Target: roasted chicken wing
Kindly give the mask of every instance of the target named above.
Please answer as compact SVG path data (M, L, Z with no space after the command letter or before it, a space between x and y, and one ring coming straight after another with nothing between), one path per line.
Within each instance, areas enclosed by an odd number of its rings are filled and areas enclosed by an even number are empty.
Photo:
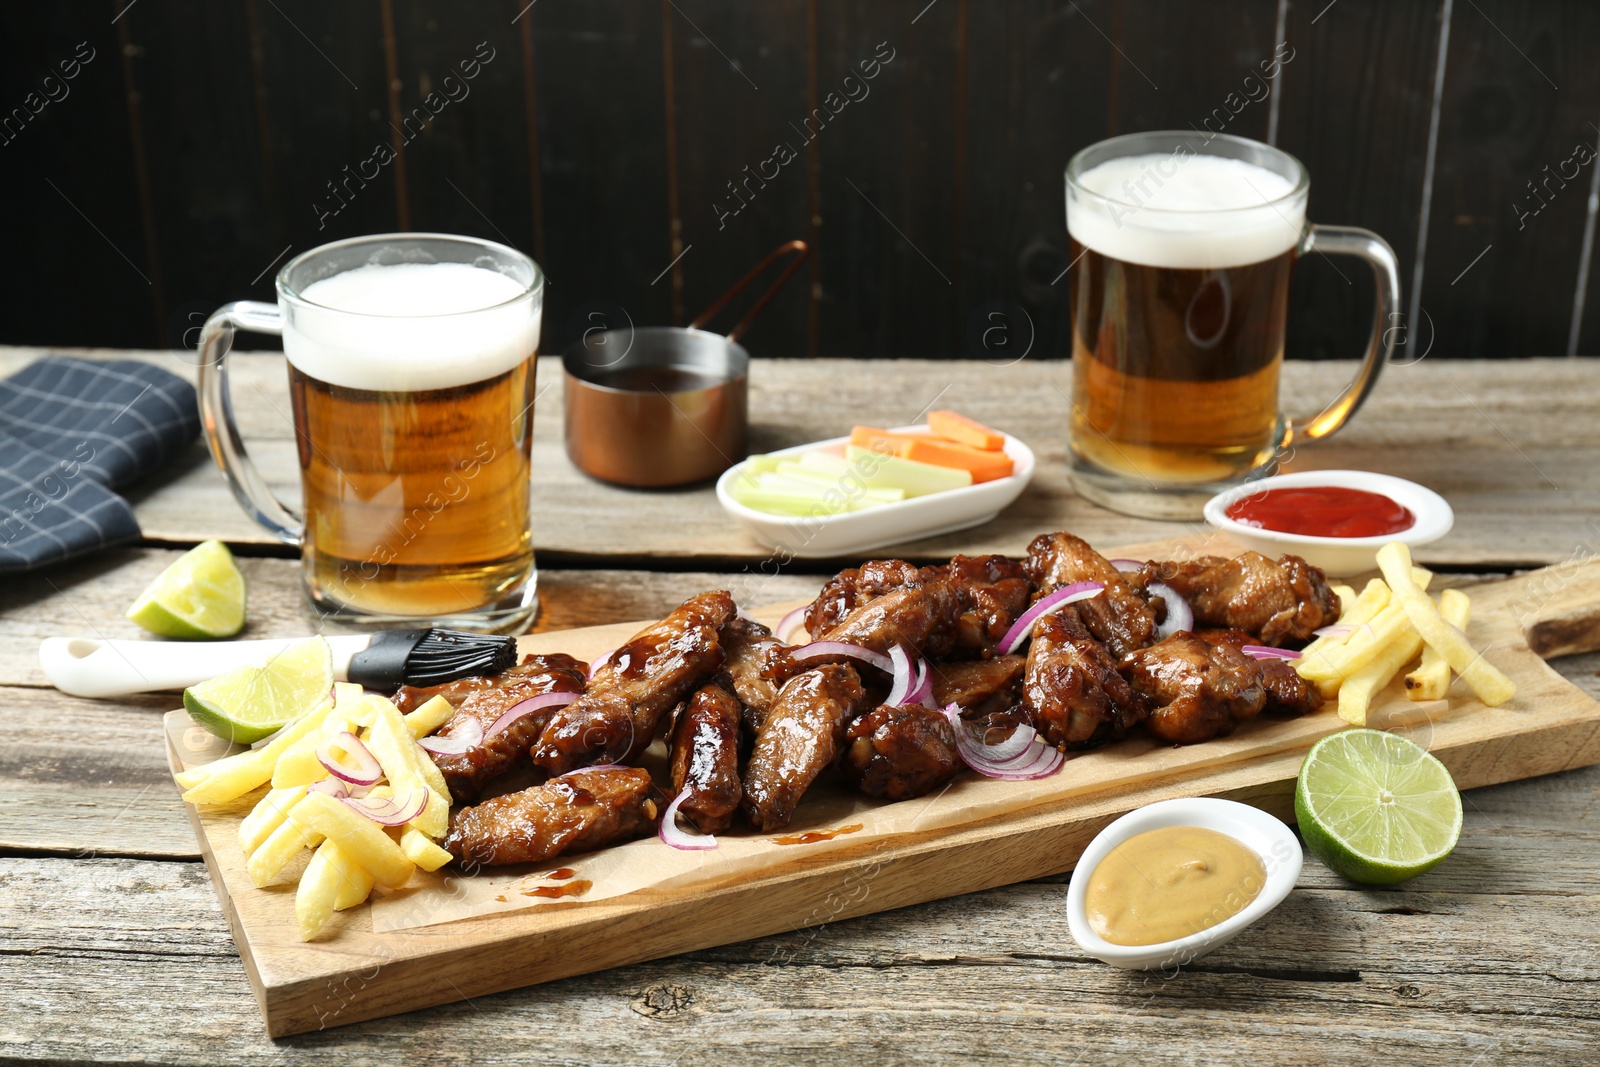
M1265 707L1267 697L1258 663L1230 644L1211 644L1192 633L1180 632L1129 657L1128 674L1132 687L1149 700L1154 709L1145 725L1162 740L1185 744L1201 742L1230 733L1238 723L1257 716Z
M486 733L500 716L527 698L553 692L582 693L585 683L585 665L567 654L529 655L521 663L494 679L489 687L466 691L452 719L438 731L438 737L451 738L468 729L468 722L474 722L484 735L479 743L461 754L431 754L458 805L475 803L488 783L513 768L535 743L556 709L541 709L525 715L493 737Z
M1148 706L1117 671L1117 664L1105 646L1095 639L1078 613L1083 601L1043 616L1035 624L1027 657L1023 687L1023 706L1036 728L1050 744L1084 747L1119 738L1149 714Z
M1024 567L1039 596L1063 586L1085 581L1102 582L1106 587L1098 596L1078 602L1075 606L1088 632L1107 646L1113 657L1119 660L1153 641L1158 619L1139 586L1081 539L1069 533L1062 532L1037 536L1030 544Z
M1026 661L1025 656L1013 655L984 660L963 660L931 665L931 676L934 701L941 709L954 702L964 715L970 717L1013 706L1017 700Z
M546 725L532 753L535 765L555 776L589 764L621 762L645 749L666 726L668 713L723 666L725 657L717 633L735 616L735 604L727 591L710 591L691 598L662 621L642 631L617 649L595 674L583 696L556 712Z
M725 668L735 695L741 703L745 736L751 739L759 732L760 722L776 699L777 687L763 673L769 661L784 645L764 625L737 614L722 629L719 639L726 656Z
M855 669L847 664L829 664L795 675L784 684L763 723L745 771L744 809L751 823L761 832L772 832L787 827L798 802L817 776L832 763L845 737L846 728L865 696Z
M1253 660L1259 669L1263 687L1266 693L1266 704L1263 710L1266 714L1297 715L1317 711L1322 706L1323 697L1315 684L1300 676L1290 660L1270 659ZM1229 645L1236 649L1259 642L1249 634L1241 630L1223 629L1200 629L1195 634L1211 645Z
M859 606L892 590L919 585L925 580L922 570L913 564L900 560L872 560L864 563L858 568L849 568L840 572L827 582L806 612L807 632L815 639L834 628Z
M1261 644L1275 646L1305 643L1314 631L1337 620L1340 610L1339 597L1331 590L1322 571L1295 555L1286 555L1275 561L1250 550L1235 558L1201 557L1192 560L1147 564L1145 569L1189 601L1199 625L1244 630L1256 636Z
M850 725L841 766L845 778L862 794L894 801L925 795L950 781L962 767L952 724L944 714L918 705L899 707L879 706Z
M1003 555L969 557L957 555L947 565L926 569L930 577L942 577L955 586L960 600L960 611L954 635L953 655L986 658L993 655L1000 640L1029 605L1031 588L1022 564Z
M725 677L700 688L678 713L673 729L671 748L671 773L674 795L688 793L677 811L705 834L715 834L727 829L743 795L738 768L741 708Z
M497 797L476 806L456 809L453 813L444 846L464 867L540 862L568 852L589 851L648 833L655 823L659 809L649 772L636 768L583 769L518 792Z

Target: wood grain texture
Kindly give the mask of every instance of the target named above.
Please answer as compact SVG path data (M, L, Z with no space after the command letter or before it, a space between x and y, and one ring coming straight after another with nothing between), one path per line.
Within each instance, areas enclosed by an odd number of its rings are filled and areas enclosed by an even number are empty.
M1433 205L1421 302L1440 331L1439 343L1470 356L1491 357L1530 346L1566 353L1575 286L1555 283L1523 290L1517 281L1560 264L1555 273L1577 277L1598 145L1593 102L1600 91L1600 76L1585 38L1600 31L1600 9L1577 1L1530 6L1503 0L1477 0L1454 8L1441 110Z
M1454 532L1416 554L1425 564L1501 569L1552 564L1600 543L1593 501L1600 498L1600 469L1593 461L1600 435L1593 412L1600 399L1600 380L1586 361L1538 360L1507 366L1430 358L1414 365L1390 367L1351 426L1331 440L1297 449L1288 469L1352 468L1382 471L1424 483L1446 496L1457 512ZM1169 538L1197 527L1128 518L1079 500L1066 483L1064 412L1069 408L1070 368L1061 362L1028 359L1004 368L981 361L905 361L873 364L821 359L758 362L751 383L752 449L764 451L844 433L855 422L897 425L932 403L947 403L1023 438L1039 456L1038 472L1023 496L996 520L977 529L879 550L927 562L957 553L1018 552L1041 530L1070 529L1101 547ZM710 487L642 493L601 485L576 472L564 454L559 365L542 359L534 445L534 539L545 566L656 565L769 572L782 563L723 514ZM188 545L210 537L283 551L243 514L198 443L166 472L127 490L148 540ZM299 494L282 357L252 353L233 363L235 410L252 455L268 484L292 502ZM1283 403L1293 413L1319 409L1352 374L1349 362L1289 363L1284 370ZM38 357L39 349L0 348L0 374ZM138 353L182 375L194 374L182 353ZM829 571L829 561L807 561L783 568Z
M1591 845L1600 772L1593 769L1471 792L1462 843L1449 862L1406 886L1381 890L1353 888L1312 861L1303 870L1298 889L1272 917L1204 960L1171 976L1128 975L1083 958L1065 930L1063 877L1050 878L680 956L313 1035L269 1041L201 866L108 859L0 858L0 972L14 1007L4 1029L7 1056L26 1061L209 1063L226 1047L229 1061L244 1064L386 1062L419 1058L499 1062L524 1058L529 1048L560 1048L564 1060L599 1063L770 1062L773 1056L851 1063L971 1062L1024 1057L1037 1062L1139 1058L1157 1043L1167 1063L1208 1063L1234 1055L1285 1063L1364 1064L1379 1060L1458 1067L1478 1056L1496 1063L1585 1063L1600 1033L1592 1008L1600 950L1587 903L1600 889L1594 866L1578 859ZM140 994L128 995L128 975L139 975ZM353 984L346 997L358 1002L366 990Z
M1155 747L1141 759L1096 763L1091 771L1016 788L1034 799L1026 806L994 815L874 839L872 826L857 840L804 855L776 850L760 871L649 888L631 894L552 908L502 912L442 924L374 932L362 911L347 912L333 937L303 945L294 929L291 894L253 888L236 843L238 819L253 800L188 812L271 1033L295 1034L776 932L801 915L808 926L1053 874L1068 868L1095 834L1118 815L1161 799L1198 795L1227 796L1290 818L1293 782L1307 747L1343 725L1327 712L1288 721L1252 724L1231 737L1184 749ZM1527 595L1527 582L1512 580L1473 586L1474 614L1470 635L1518 685L1513 703L1490 710L1459 688L1448 706L1411 704L1395 685L1373 708L1373 724L1412 736L1440 758L1463 790L1600 763L1600 705L1528 651L1516 605ZM632 623L525 637L523 651L566 651L585 659L614 647L638 626ZM188 717L175 711L166 727L174 767L192 765ZM381 974L349 1001L340 989L375 967ZM1128 741L1115 751L1137 753L1140 741ZM1174 543L1154 549L1158 557L1184 546ZM795 826L816 828L801 812ZM835 892L841 882L863 891Z

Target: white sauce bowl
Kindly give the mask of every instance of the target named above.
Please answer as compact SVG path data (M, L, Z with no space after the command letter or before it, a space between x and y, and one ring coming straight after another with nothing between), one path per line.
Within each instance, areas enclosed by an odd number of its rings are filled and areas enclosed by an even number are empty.
M1204 507L1206 521L1247 547L1273 558L1288 552L1299 556L1333 576L1347 577L1376 569L1376 552L1390 541L1400 541L1413 548L1435 542L1447 534L1453 526L1453 509L1439 494L1415 482L1384 474L1354 470L1318 470L1271 476L1245 483L1215 495ZM1277 488L1321 486L1348 488L1383 494L1409 509L1417 520L1411 528L1394 534L1366 537L1324 537L1292 534L1249 526L1228 517L1225 510L1239 499Z
M1280 904L1297 882L1304 856L1296 835L1279 819L1248 805L1215 798L1182 798L1154 803L1124 815L1103 829L1087 847L1073 872L1067 895L1069 930L1083 951L1106 963L1125 969L1166 969L1182 966L1225 944ZM1210 829L1234 838L1258 855L1267 875L1259 895L1242 910L1210 928L1179 939L1147 945L1118 945L1101 938L1090 926L1085 905L1087 885L1096 868L1118 844L1143 832L1177 826Z

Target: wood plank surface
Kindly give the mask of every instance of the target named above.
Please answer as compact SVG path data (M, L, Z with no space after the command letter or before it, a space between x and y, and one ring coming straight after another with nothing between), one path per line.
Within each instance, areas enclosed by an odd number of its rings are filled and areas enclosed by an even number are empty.
M468 910L418 926L384 927L363 911L351 911L327 939L302 944L295 929L292 896L254 887L236 843L238 820L253 801L189 811L204 856L271 1033L286 1036L779 932L785 915L851 917L1054 874L1070 866L1096 832L1125 811L1174 797L1209 795L1239 800L1288 818L1295 773L1312 742L1344 725L1325 710L1321 715L1254 724L1208 745L1176 748L1132 740L1072 764L1075 771L1037 783L1000 783L1016 798L997 808L996 783L966 782L946 804L898 805L856 815L866 832L804 853L758 849L759 867L717 870L558 908ZM1397 682L1373 706L1374 723L1412 736L1441 759L1462 790L1600 763L1600 706L1528 651L1523 619L1538 614L1526 580L1511 579L1474 586L1471 637L1517 685L1515 700L1492 710L1458 689L1445 712L1406 701ZM586 660L618 645L638 622L537 635L523 640L523 651L566 651ZM168 716L167 738L175 769L214 760L222 748L197 756L187 734L194 726L183 712ZM335 990L375 967L382 970L359 1003L349 1003ZM1600 564L1592 563L1570 575L1573 584L1600 596ZM885 831L874 820L914 811L917 817ZM795 825L802 830L832 825L802 811ZM872 888L840 896L831 887L854 880ZM1162 558L1191 544L1175 542L1151 549Z
M1592 362L1554 359L1523 362L1512 375L1503 364L1432 359L1389 369L1351 427L1333 439L1296 449L1289 468L1360 468L1409 477L1441 492L1456 508L1457 526L1448 537L1416 552L1421 563L1490 570L1550 564L1595 551L1600 538L1594 503L1600 496L1600 422L1592 417L1600 398L1600 373ZM1159 540L1193 532L1195 527L1120 516L1077 498L1066 482L1064 412L1069 408L1070 368L1064 362L1026 360L1004 368L980 361L901 361L891 365L822 359L758 361L751 382L752 447L759 452L843 433L855 422L907 422L932 403L947 403L1023 438L1039 456L1039 471L1022 497L997 519L981 528L881 550L926 562L961 552L1020 552L1037 532L1068 528L1100 546ZM763 571L781 563L722 512L710 488L639 492L602 485L577 472L564 456L560 370L553 359L540 359L534 447L534 538L546 565L645 565ZM187 544L215 536L237 544L276 545L241 512L200 444L181 463L128 491L148 540ZM240 427L267 482L289 500L297 499L298 480L282 357L250 353L232 365ZM1350 362L1287 363L1283 390L1285 407L1296 413L1319 409L1352 374ZM0 375L40 355L40 349L0 348ZM194 371L182 354L142 353L142 357L189 376ZM799 564L819 572L832 569L825 561Z
M1199 1064L1247 1056L1259 1062L1353 1064L1585 1063L1600 1037L1593 1009L1600 944L1590 915L1600 876L1582 857L1595 847L1600 768L1470 792L1462 843L1450 861L1405 887L1360 890L1308 861L1296 892L1271 917L1213 955L1172 976L1120 973L1081 956L1065 928L1063 877L1026 883L338 1029L269 1042L207 879L198 864L69 858L0 858L0 976L13 1007L0 1031L0 1056L32 1061L211 1063L224 1053L232 1063L502 1062L525 1059L531 1048L569 1063L770 1063L773 1056L846 1063L994 1062L1070 1063L1145 1057L1157 1047L1164 1063Z

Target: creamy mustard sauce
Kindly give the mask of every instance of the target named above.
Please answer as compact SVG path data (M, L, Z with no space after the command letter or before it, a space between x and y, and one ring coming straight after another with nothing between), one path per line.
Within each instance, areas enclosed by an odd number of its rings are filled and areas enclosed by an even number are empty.
M1116 846L1093 870L1086 889L1085 905L1089 926L1103 939L1117 945L1148 945L1178 939L1212 927L1242 910L1262 892L1266 871L1257 853L1231 836L1199 827L1175 826L1139 833Z

